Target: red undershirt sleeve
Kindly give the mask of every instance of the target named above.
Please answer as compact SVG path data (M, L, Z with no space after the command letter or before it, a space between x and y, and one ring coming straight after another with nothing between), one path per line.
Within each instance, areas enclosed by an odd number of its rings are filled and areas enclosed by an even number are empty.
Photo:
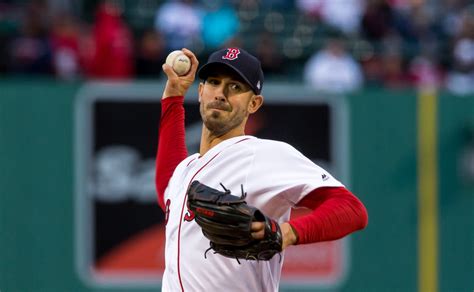
M313 210L310 214L290 220L289 223L297 234L298 239L297 244L304 244L325 241L335 240L343 237L355 231L365 228L368 222L368 215L365 207L360 200L344 187L322 187L314 190L304 197L297 205L299 207L305 207Z
M185 141L185 128L184 121L185 117L183 104L184 100L184 96L177 96L164 99L161 104L162 108L159 130L158 146L156 160L155 179L155 183L158 199L159 206L165 211L164 195L166 188L173 173L178 164L187 157L187 151Z

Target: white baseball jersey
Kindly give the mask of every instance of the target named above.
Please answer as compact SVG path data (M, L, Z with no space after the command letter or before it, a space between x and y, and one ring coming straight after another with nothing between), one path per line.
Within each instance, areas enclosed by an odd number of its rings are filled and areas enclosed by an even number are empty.
M201 229L186 206L186 191L192 181L197 180L213 188L221 190L220 182L235 195L241 196L241 184L247 194L246 200L248 204L256 207L268 216L281 223L289 220L291 208L307 194L318 187L329 186L344 186L326 171L315 164L291 146L282 142L261 139L251 136L239 136L224 141L212 148L201 158L197 153L182 161L175 170L166 189L164 198L167 213L165 258L166 266L162 282L162 291L278 291L284 252L281 260L277 254L269 261L240 260L241 265L235 260L209 251L205 259L204 254L209 247L209 241L202 233Z

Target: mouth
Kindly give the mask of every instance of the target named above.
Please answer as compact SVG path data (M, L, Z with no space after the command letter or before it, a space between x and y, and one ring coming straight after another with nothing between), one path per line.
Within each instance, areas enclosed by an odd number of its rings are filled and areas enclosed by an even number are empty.
M220 104L212 103L208 105L207 108L211 110L225 111L229 112L232 110L229 107L224 104Z
M211 110L218 111L227 112L227 110L220 108L208 108Z

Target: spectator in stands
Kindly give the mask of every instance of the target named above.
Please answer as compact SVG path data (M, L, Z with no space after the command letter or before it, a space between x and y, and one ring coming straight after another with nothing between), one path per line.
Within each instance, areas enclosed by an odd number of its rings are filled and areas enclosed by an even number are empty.
M453 67L447 78L447 88L454 93L461 95L470 94L474 94L474 5L465 8L462 18L461 27L459 33L456 37L454 43L452 55L452 59Z
M283 56L280 49L276 39L275 40L274 34L264 31L257 38L258 41L256 47L256 55L261 62L262 68L265 73L270 76L274 74L282 74L284 69L283 62Z
M133 40L131 31L126 23L121 17L121 8L114 2L106 0L98 6L95 22L93 28L93 32L94 50L91 56L92 59L87 62L89 64L86 69L87 76L93 78L116 79L127 79L133 77L134 60L133 59Z
M49 13L48 7L46 1L37 0L28 3L24 12L21 27L20 36L14 37L9 47L10 65L9 63L10 70L16 73L29 74L49 74L52 72L51 59L51 49L47 31L48 25L47 21Z
M312 56L305 65L304 72L304 79L306 83L312 86L317 90L335 93L344 93L353 91L359 88L363 82L363 77L361 69L359 65L350 54L346 52L342 38L330 38L327 42L324 48Z
M442 19L441 24L443 28L443 31L450 39L459 35L462 29L464 16L467 5L470 0L452 0L450 1L443 1L439 7L440 15L442 15Z
M161 75L162 71L162 64L164 64L167 56L166 45L162 37L159 33L154 30L148 30L143 33L140 39L138 45L136 59L136 73L137 77L144 78L151 77L155 78Z
M366 38L370 41L380 41L390 34L393 29L392 24L392 9L386 0L369 0L364 11L361 24L361 30L365 38Z
M414 86L418 88L431 89L438 89L441 87L443 79L443 73L438 63L435 58L431 55L424 54L420 54L411 60L409 67L409 73L411 77Z
M405 69L405 62L401 46L399 42L398 36L393 36L390 38L386 38L384 41L384 47L382 53L382 82L383 86L389 88L393 89L402 88L406 87L410 85L410 78Z
M54 72L57 77L64 80L70 80L77 79L81 73L81 66L79 48L79 29L78 24L74 18L67 14L64 13L56 16L51 29L51 43L53 54L53 62Z
M294 8L294 5L293 0L260 0L259 2L261 6L265 9L276 9L280 10L281 9L285 10L289 10ZM233 0L236 2L240 2L241 3L242 1Z
M383 64L382 55L378 52L372 51L361 59L359 60L364 76L364 84L368 86L383 86Z
M202 25L202 17L203 13L202 9L199 5L195 4L193 0L169 0L161 5L156 14L155 21L155 29L163 35L169 51L174 50L181 49L185 47L195 50L201 41L200 37Z
M6 2L0 3L0 74L8 73L9 69L10 57L10 47L11 39L16 35L20 21L19 12L19 6Z
M211 50L220 47L225 43L235 37L239 30L240 22L234 7L230 5L225 1L221 0L205 0L206 8L206 14L204 15L202 36L206 49Z
M231 38L226 41L222 46L228 48L235 47L239 48L240 47L244 47L244 42L241 35L237 34L238 35L235 35Z
M338 0L296 0L296 7L305 14L318 17L325 23L330 26L343 32L347 35L351 35L356 34L359 30L360 22L363 12L364 0L346 0L342 1Z

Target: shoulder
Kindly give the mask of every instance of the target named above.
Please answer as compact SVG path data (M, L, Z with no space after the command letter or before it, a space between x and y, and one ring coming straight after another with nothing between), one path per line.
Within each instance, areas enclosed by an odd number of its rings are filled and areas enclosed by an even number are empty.
M293 146L285 142L281 141L252 137L247 145L250 147L252 147L256 150L265 150L284 151L297 151Z
M245 143L247 147L251 148L253 152L257 156L264 158L269 157L278 157L279 160L285 157L294 156L302 156L304 155L293 146L287 143L282 141L273 140L267 139L255 138L246 143Z
M180 162L176 168L175 172L186 167L193 161L199 158L199 153L196 153L189 156Z

